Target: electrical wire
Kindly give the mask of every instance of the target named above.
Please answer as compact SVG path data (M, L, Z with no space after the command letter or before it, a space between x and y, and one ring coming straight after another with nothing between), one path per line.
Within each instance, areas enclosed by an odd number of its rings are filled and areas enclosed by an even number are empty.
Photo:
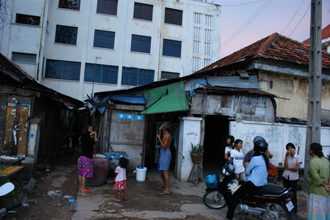
M295 30L301 22L306 15L310 8L311 4L310 3L306 11L303 16L300 20L296 26L293 30L288 37L290 37Z
M297 14L301 7L304 1L305 0L303 0L297 10L294 15L286 26L280 34L282 34L290 24L293 20Z

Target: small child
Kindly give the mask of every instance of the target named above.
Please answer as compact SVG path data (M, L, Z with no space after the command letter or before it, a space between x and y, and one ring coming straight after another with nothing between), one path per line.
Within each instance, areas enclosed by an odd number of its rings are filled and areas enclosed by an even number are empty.
M128 163L128 159L124 157L121 157L119 160L119 165L115 170L116 176L115 180L115 184L113 188L113 190L117 190L117 198L113 198L115 202L121 202L121 197L120 192L122 191L124 195L124 201L127 201L126 191L125 191L127 187L126 184L126 170Z

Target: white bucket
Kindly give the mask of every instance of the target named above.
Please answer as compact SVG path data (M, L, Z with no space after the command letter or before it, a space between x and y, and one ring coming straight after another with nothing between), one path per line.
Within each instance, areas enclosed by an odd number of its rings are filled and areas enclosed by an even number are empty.
M137 167L136 168L136 180L139 181L145 181L146 177L147 168L145 167L141 168L141 169Z

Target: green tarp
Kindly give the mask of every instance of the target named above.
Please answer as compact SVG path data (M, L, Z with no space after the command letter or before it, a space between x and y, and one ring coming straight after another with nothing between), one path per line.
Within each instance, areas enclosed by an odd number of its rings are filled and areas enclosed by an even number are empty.
M147 114L160 113L178 111L182 111L189 110L189 107L186 98L184 88L184 83L182 82L178 82L172 84L145 91L143 93L147 103L147 109L142 112L141 114Z

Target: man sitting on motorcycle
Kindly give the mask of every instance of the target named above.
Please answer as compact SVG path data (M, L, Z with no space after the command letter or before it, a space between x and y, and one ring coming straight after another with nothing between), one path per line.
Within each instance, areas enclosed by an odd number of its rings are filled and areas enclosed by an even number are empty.
M248 192L251 192L267 184L267 180L269 168L269 161L267 156L265 153L267 152L268 146L267 142L262 138L254 143L254 149L255 153L245 171L247 176L244 180L243 184L236 191L232 196L229 203L228 207L228 211L226 217L229 220L233 218L236 207L239 202L239 199L243 198Z

